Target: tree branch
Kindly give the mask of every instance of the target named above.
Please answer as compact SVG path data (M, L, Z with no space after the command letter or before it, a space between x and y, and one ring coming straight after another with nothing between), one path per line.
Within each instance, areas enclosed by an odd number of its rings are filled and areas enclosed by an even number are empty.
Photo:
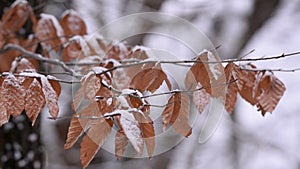
M3 48L0 52L0 54L12 50L16 50L20 52L25 56L22 57L30 58L38 60L42 62L46 62L51 64L58 65L63 68L66 72L71 73L69 74L75 77L81 77L81 74L80 74L76 72L65 64L65 63L57 59L54 59L46 58L39 54L31 52L18 45L12 44L8 44L3 47Z

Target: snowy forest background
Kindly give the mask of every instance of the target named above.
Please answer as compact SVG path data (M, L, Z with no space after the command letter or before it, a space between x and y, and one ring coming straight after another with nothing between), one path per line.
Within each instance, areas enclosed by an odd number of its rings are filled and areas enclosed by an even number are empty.
M57 0L53 1L39 0L28 0L34 4L33 9L54 15L59 18L66 9L75 9L86 22L89 33L93 33L106 24L122 16L140 12L163 12L181 17L193 23L197 28L205 33L215 46L221 45L218 49L219 56L223 59L241 56L254 49L256 50L245 57L251 58L276 55L300 50L300 28L300 0L229 0L225 1L219 0L124 0L120 1L98 0L87 0L83 1L77 0ZM284 168L293 169L300 169L300 131L298 126L300 121L299 110L300 112L299 101L300 92L298 88L300 81L300 72L276 72L277 77L282 80L288 89L272 115L268 114L264 117L252 106L240 100L233 115L224 114L222 121L215 133L205 144L198 144L199 133L206 114L199 115L191 136L173 149L151 159L133 159L125 158L118 161L114 155L103 150L98 153L88 168L113 169L117 168L130 169L140 168L151 169L181 169L185 168L196 169L206 168L211 169L221 168L232 169L261 169L265 168L280 169ZM45 151L45 168L50 169L68 168L73 169L81 168L79 157L79 145L69 150L63 150L64 143L69 123L69 119L55 121L49 120L45 113L40 120L41 138ZM140 35L127 39L128 43L132 45L138 44L155 48L164 49L178 55L185 55L185 50L173 40L165 37L146 35ZM277 68L292 69L300 67L298 56L269 61L261 61L254 63L260 68ZM66 92L61 95L60 104L66 107L60 112L68 112L70 101L70 90L62 90ZM0 8L7 6L12 2L3 0ZM156 28L142 24L143 29L151 30ZM121 32L126 30L119 28ZM187 36L193 37L186 32Z

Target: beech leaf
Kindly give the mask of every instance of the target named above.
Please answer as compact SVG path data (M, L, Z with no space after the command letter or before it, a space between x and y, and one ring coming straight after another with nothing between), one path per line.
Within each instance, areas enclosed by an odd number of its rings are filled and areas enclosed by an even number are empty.
M190 101L189 96L181 92L177 92L172 95L168 101L167 105L162 114L163 127L164 131L168 125L171 124L174 129L180 134L186 137L188 137L191 133L191 128L189 124Z
M36 119L43 108L46 102L42 90L40 83L34 78L32 82L28 88L26 92L25 101L25 108L26 114L31 121L32 121L32 125L34 125Z
M235 106L237 99L238 88L234 78L232 74L233 72L234 67L234 63L231 62L227 64L225 68L226 82L228 83L228 87L226 93L225 108L228 113L232 113L233 110Z
M197 109L200 113L204 112L204 111L210 100L210 96L206 91L204 88L203 89L200 83L197 84L199 85L197 85L195 90L197 91L193 91L193 102L195 105Z
M199 82L201 85L206 91L208 93L213 97L221 97L225 96L226 85L224 84L225 82L224 69L221 63L217 63L221 61L214 55L211 52L204 50L198 57L196 61L192 66L187 73L185 81L185 84L187 89L195 89Z
M128 139L125 135L124 131L121 129L116 133L115 138L115 154L118 159L120 159L120 157L124 155L126 148L128 144Z
M0 114L3 114L0 116L4 117L6 113L7 116L7 120L10 115L16 117L21 114L24 109L25 103L25 91L23 87L21 85L19 81L14 75L10 74L8 74L2 84L0 94L1 95L0 100L0 107L4 107L2 108Z
M98 151L103 144L107 137L111 132L112 128L112 122L111 120L97 119L98 120L93 120L93 124L89 130L88 130L87 134L83 139L81 143L81 147L80 154L81 163L84 169L87 167Z
M147 68L149 69L145 69L136 74L131 81L130 86L135 89L139 90L141 92L149 91L152 93L156 91L162 84L165 81L170 91L171 89L171 84L168 79L166 74L165 74L163 70L154 68Z
M64 31L65 35L70 36L70 37L76 35L83 35L87 34L87 30L85 22L83 20L76 11L72 10L66 10L62 15L60 22L61 25Z
M68 131L67 139L65 144L63 148L68 149L72 147L78 139L83 133L85 131L89 128L90 128L89 122L91 117L98 116L99 114L98 104L97 102L93 102L89 104L89 105L78 112L72 117Z
M259 87L261 91L261 95L258 98L258 102L257 106L264 116L266 112L268 112L272 113L272 112L275 108L283 95L286 89L283 83L276 77L272 74L268 75L265 75L261 80L259 84Z
M42 87L42 91L46 100L46 102L48 106L50 115L55 119L57 118L59 110L58 103L58 97L57 93L53 88L48 80L45 76L40 76L41 83Z

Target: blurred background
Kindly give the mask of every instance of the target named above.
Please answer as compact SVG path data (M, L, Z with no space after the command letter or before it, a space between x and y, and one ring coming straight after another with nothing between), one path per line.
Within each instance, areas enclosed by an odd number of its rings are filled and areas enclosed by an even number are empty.
M60 18L62 13L67 9L77 10L87 24L88 33L93 33L103 26L120 17L131 14L142 12L162 12L175 15L191 22L211 40L214 46L220 46L217 50L221 59L236 58L247 54L246 58L257 58L291 52L300 51L300 0L179 0L124 0L120 1L100 0L54 0L50 1L44 0L29 0L36 13L48 13ZM149 169L215 169L219 168L232 169L263 169L267 168L278 169L300 169L300 114L300 92L298 88L300 83L300 72L275 72L275 74L286 86L287 90L272 115L268 114L264 117L252 106L239 98L234 114L228 115L225 111L222 121L212 137L206 142L202 144L198 143L198 139L201 127L206 116L202 114L198 116L192 135L170 151L150 159L134 159L124 158L118 161L113 154L100 150L88 168L93 169L115 169L119 168L126 169L136 169L140 168ZM41 141L45 151L45 169L60 169L65 168L74 169L81 168L79 156L79 144L69 150L62 150L66 136L69 120L51 121L44 114L40 121ZM174 40L163 37L142 34L127 39L128 44L159 48L175 53L178 57L187 55L186 51ZM259 61L254 63L258 68L269 69L291 69L300 68L300 55L269 61ZM143 29L151 31L155 27L146 23L138 25ZM1 11L5 10L12 2L4 0L1 3ZM169 23L164 24L170 24L170 29L181 29ZM119 28L120 32L129 30ZM70 102L62 102L64 106ZM187 36L194 37L187 32ZM66 98L67 94L61 96ZM66 107L63 111L68 111ZM251 50L255 51L248 54Z

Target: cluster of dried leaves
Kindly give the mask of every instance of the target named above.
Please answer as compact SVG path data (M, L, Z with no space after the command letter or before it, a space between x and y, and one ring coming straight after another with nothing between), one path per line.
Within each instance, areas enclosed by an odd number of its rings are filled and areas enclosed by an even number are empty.
M55 77L51 76L45 76L36 72L32 64L28 60L23 58L21 60L13 62L13 68L15 68L14 72L17 74L15 75L12 73L3 73L0 78L0 86L1 84L0 93L0 127L4 124L9 121L10 116L17 117L25 110L26 114L33 124L37 118L39 114L46 104L48 105L50 115L55 119L58 115L59 110L58 103L58 98L61 92L61 88Z
M122 43L107 42L102 37L87 35L86 26L82 18L74 11L66 11L62 16L60 21L51 15L43 14L36 20L31 8L26 1L19 0L4 14L0 23L1 32L0 48L9 43L17 44L35 53L37 44L41 44L45 57L54 58L61 53L61 61L69 62L79 58L79 64L89 62L100 63L96 66L89 64L79 67L83 76L81 80L81 85L74 98L72 106L75 113L72 117L66 142L64 148L67 149L72 147L81 135L86 134L82 139L80 156L83 168L87 167L108 136L116 129L115 140L115 153L118 158L124 155L130 144L139 155L143 154L145 146L150 158L154 153L155 147L155 133L153 121L150 117L152 104L147 102L147 97L151 97L162 86L169 93L169 98L162 112L161 119L164 132L170 126L181 135L187 137L191 134L192 129L189 123L189 114L192 101L201 113L209 103L211 97L222 100L227 111L231 113L235 106L238 92L248 103L257 106L263 115L274 110L285 90L284 84L269 71L256 71L254 65L239 66L231 62L224 68L221 61L209 51L204 51L196 58L186 74L185 84L186 90L176 89L169 80L167 75L159 63L150 62L145 64L138 64L142 61L148 59L147 50L139 47L132 48ZM60 85L54 77L46 76L36 73L35 68L28 60L20 59L14 62L10 72L1 75L0 82L0 126L9 120L10 115L17 116L24 110L33 123L44 106L47 103L51 116L55 119L58 115L58 106L57 101L60 94ZM15 35L28 20L32 21L34 35L29 39L21 39ZM13 51L0 56L6 55L14 58L22 54ZM127 59L135 59L137 62L123 62ZM82 109L84 99L88 104Z

